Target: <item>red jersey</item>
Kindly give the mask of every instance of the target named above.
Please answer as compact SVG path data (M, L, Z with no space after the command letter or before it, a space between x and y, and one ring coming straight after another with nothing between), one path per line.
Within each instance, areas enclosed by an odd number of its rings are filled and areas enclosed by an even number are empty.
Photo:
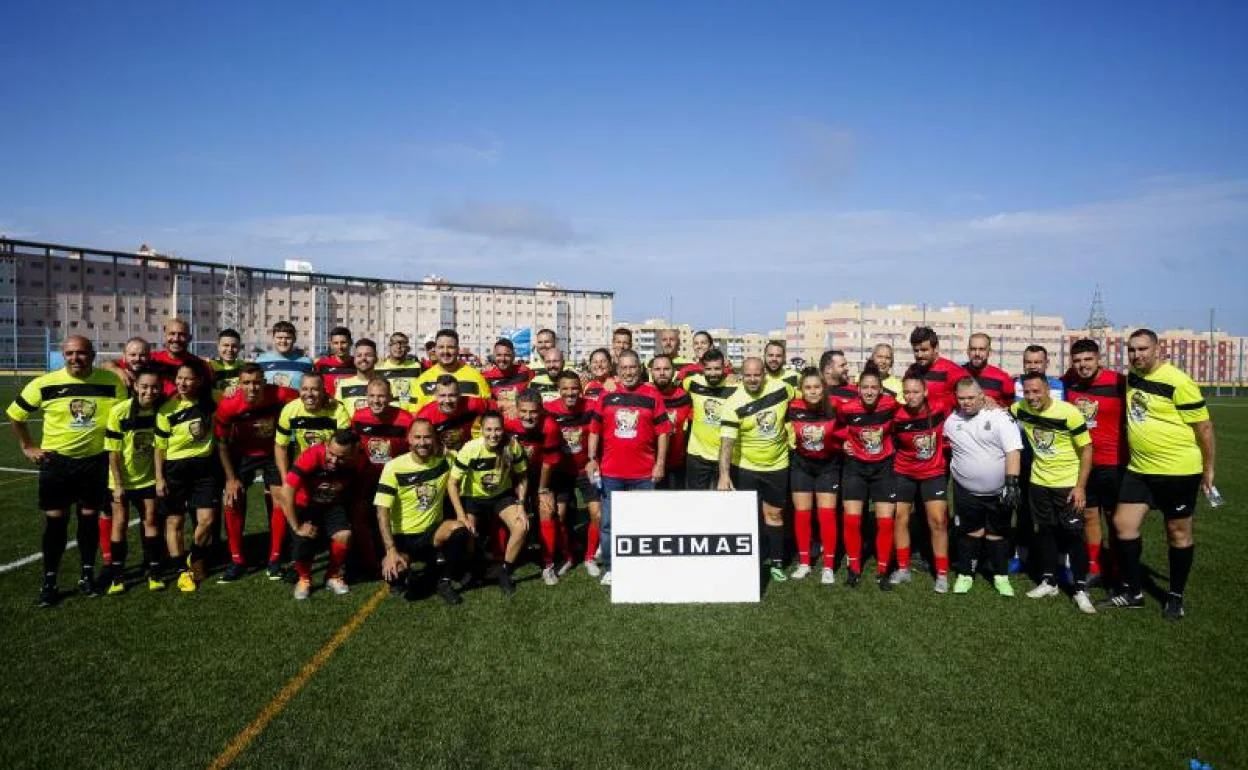
M689 426L692 410L692 401L690 396L682 387L675 387L670 393L662 394L664 405L671 428L666 459L666 468L671 469L681 468L685 466Z
M542 414L533 429L526 429L518 418L505 420L504 427L507 432L514 436L526 454L526 462L529 472L536 475L540 470L548 455L557 454L559 449L559 434L554 422L547 414Z
M146 368L159 374L162 384L163 395L167 398L176 394L176 377L178 369L184 365L189 365L196 370L201 382L199 400L212 399L213 368L203 359L188 352L176 357L164 349L152 352ZM128 371L128 366L123 359L116 363L121 370Z
M923 480L938 477L946 473L943 423L953 410L953 402L949 400L929 401L920 411L914 412L904 405L900 405L893 419L892 434L896 446L895 473L916 480Z
M488 409L488 402L475 396L461 396L454 413L447 415L442 412L437 401L431 401L418 411L416 416L430 421L438 435L444 448L452 454L473 438L473 430L480 418Z
M286 477L286 484L295 489L295 507L327 507L347 504L358 490L361 475L368 463L362 454L357 454L355 460L332 471L325 466L326 444L322 443L311 447L302 453L291 468Z
M583 385L583 397L588 401L595 404L599 402L603 394L618 389L618 382L613 378L608 378L607 382L601 382L592 378Z
M826 414L821 414L803 399L799 398L791 401L788 406L787 419L792 426L795 440L795 450L798 455L807 459L823 461L840 454L842 450L843 440L836 436L837 421L835 408L829 403Z
M857 386L853 384L840 385L828 389L828 395L829 405L833 411L839 409L842 405L854 401L858 398ZM848 437L848 429L847 425L838 420L831 436L833 451L838 454L842 454L844 445Z
M241 390L222 400L217 406L214 416L214 429L217 440L228 442L231 458L273 457L278 418L284 405L299 398L298 391L285 387L267 384L262 387L260 399L255 405L245 401Z
M1089 382L1081 381L1072 370L1063 376L1066 400L1074 404L1084 416L1093 445L1093 465L1123 466L1127 460L1126 426L1123 407L1125 398L1126 378L1122 373L1102 368Z
M967 371L947 358L939 357L932 365L923 372L927 387L927 395L929 399L940 400L947 396L953 398L956 384L959 380L971 376Z
M845 448L846 455L863 462L877 462L885 460L894 454L894 447L891 433L892 423L899 406L896 400L888 394L881 394L876 404L868 409L859 398L837 405L837 418L847 429Z
M385 463L409 451L408 433L415 418L409 411L393 406L387 406L380 415L376 415L368 407L356 410L352 418L351 428L360 438L360 445L364 451L373 472L379 473Z
M986 363L982 369L976 370L968 363L962 366L968 375L974 378L986 395L999 405L1007 409L1015 402L1015 386L1013 378L1006 371ZM929 397L931 391L929 386Z
M588 441L594 406L582 398L575 409L570 410L562 399L547 404L547 412L558 433L558 451L547 455L543 460L549 465L556 465L558 474L569 477L584 476L584 470L588 461Z
M336 356L328 355L317 359L314 363L314 371L322 375L323 379L325 392L332 395L336 392L335 388L338 380L350 378L355 375L357 371L352 358L348 358L344 361Z
M600 435L601 474L605 477L629 480L640 480L650 478L654 468L657 452L657 436L670 433L671 427L661 394L650 383L641 383L631 389L621 386L615 391L604 394L593 414L590 432Z
M497 408L508 418L516 416L516 396L527 387L534 376L534 372L523 364L518 364L509 372L505 372L496 366L483 370L481 374L490 388L491 396Z

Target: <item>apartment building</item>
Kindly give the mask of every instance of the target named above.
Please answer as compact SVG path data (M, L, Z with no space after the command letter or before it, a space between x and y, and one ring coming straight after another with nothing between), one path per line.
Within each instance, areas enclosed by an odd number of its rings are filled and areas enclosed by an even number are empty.
M1239 385L1248 381L1248 336L1235 336L1221 330L1209 331L1198 331L1190 329L1156 330L1162 357L1181 369L1198 382L1207 385ZM1123 327L1092 334L1085 330L1069 330L1066 335L1068 342L1091 336L1101 344L1103 363L1110 368L1125 370L1128 365L1126 343L1135 327Z

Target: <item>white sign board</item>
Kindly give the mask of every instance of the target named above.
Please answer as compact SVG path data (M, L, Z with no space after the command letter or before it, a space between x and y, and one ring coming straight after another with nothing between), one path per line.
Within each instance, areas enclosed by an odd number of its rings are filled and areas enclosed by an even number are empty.
M755 492L681 491L637 491L612 493L612 603L758 602L760 598L760 571L757 503Z

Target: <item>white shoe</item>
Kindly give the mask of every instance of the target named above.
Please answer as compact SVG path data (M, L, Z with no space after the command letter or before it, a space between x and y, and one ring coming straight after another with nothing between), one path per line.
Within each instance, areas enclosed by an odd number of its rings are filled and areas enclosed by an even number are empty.
M599 583L604 586L612 586L612 574L610 571L606 571L603 575Z
M799 564L792 572L790 575L791 579L798 580L802 580L809 576L812 571L810 565L804 564Z
M1034 588L1026 593L1027 597L1035 599L1046 598L1055 596L1060 593L1060 589L1055 585L1047 581L1042 582Z
M568 559L561 564L556 573L559 578L565 577L571 570L574 566L572 560Z
M584 561L584 567L588 575L592 578L597 578L602 574L601 569L596 562L592 560Z
M1085 591L1078 591L1074 594L1073 598L1079 610L1085 614L1096 614L1096 609Z
M948 593L949 589L949 584L947 575L940 575L935 580L933 589L935 593L942 594Z
M889 581L892 585L898 585L912 581L912 574L909 569L899 569L890 576Z
M544 568L542 572L542 579L546 586L553 586L558 584L559 580L554 569L553 565Z
M593 556L593 561L597 563L601 563L602 559L602 549L600 545L596 550Z
M821 580L821 584L826 585L833 585L836 581L834 568L829 567L825 567L822 569Z

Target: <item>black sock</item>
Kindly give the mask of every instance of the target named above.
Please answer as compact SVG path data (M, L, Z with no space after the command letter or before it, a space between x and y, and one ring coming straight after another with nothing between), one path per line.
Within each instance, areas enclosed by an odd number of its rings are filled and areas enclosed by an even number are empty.
M515 567L514 563L505 561L502 566L505 574L510 577L513 574Z
M442 546L441 551L444 558L438 561L442 579L447 579L462 574L466 549L470 536L466 528L460 528L452 532Z
M111 554L112 558L111 565L115 574L119 576L124 570L125 563L128 553L128 542L124 540L113 540L111 546Z
M1181 599L1192 567L1194 555L1194 545L1190 545L1184 549L1172 546L1168 550L1170 574L1170 594Z
M94 570L96 552L99 545L99 536L98 521L95 515L88 516L78 513L77 520L77 540L83 573Z
M1009 556L1009 550L1007 541L1003 539L991 540L986 540L986 548L990 568L994 576L1004 576L1008 575Z
M191 561L193 565L202 563L205 559L211 546L195 544L193 543L190 550Z
M973 537L969 535L964 535L958 540L957 569L960 575L972 575L975 570L975 564L979 558L982 546L983 537Z
M1065 531L1064 536L1064 547L1069 555L1073 578L1077 590L1083 590L1086 586L1087 577L1090 566L1090 560L1085 535L1082 529L1077 531Z
M1127 593L1132 597L1138 596L1141 592L1141 583L1140 566L1142 547L1142 541L1138 537L1131 540L1123 539L1119 541L1120 566L1124 587Z
M159 537L154 537L144 536L142 540L143 555L144 561L147 566L148 574L151 576L159 575L161 563L161 541Z
M44 583L55 583L67 542L68 520L65 515L55 518L45 516L45 526L42 537L42 546L44 577Z
M773 566L779 567L783 564L784 558L784 529L783 525L773 525L764 523L764 532L766 539L766 545L768 556L771 561Z
M1054 533L1051 527L1041 526L1032 541L1036 558L1033 565L1038 567L1043 579L1056 585L1055 577L1057 569L1057 550Z

